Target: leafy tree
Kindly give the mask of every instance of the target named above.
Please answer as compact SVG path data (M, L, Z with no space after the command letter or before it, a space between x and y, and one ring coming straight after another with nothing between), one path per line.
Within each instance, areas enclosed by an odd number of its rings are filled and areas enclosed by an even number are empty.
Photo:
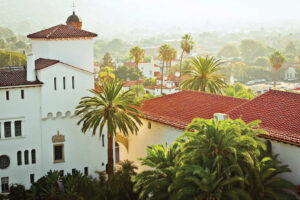
M138 80L144 77L143 76L143 75L141 71L140 70L136 71L134 68L130 68L126 66L122 66L120 67L115 70L115 74L116 78L118 78L120 80Z
M262 57L260 56L256 58L255 61L255 65L262 66L267 66L269 63L269 61L267 57Z
M252 40L242 40L239 47L240 49L241 55L246 62L249 63L253 63L255 58L259 56L265 56L267 51L267 49L263 43L258 41Z
M144 58L144 50L139 47L140 46L136 46L130 49L130 60L133 60L136 66L136 70L138 70L138 63L142 62Z
M194 58L191 58L191 70L186 70L185 74L190 76L190 77L180 83L180 87L183 89L188 89L206 92L217 93L222 93L223 88L226 86L226 83L223 75L217 74L215 73L217 72L221 69L220 66L224 63L220 60L213 57L209 58L208 56L204 57L198 56Z
M82 123L82 132L86 133L91 127L93 136L98 131L100 139L102 137L104 126L107 131L107 142L108 140L107 151L108 155L107 172L110 182L113 177L113 167L114 163L113 158L113 139L118 130L118 132L127 136L129 132L137 134L139 128L142 124L142 122L138 116L141 113L133 106L141 106L140 102L135 101L135 94L130 90L122 92L123 82L118 82L114 79L108 82L104 81L101 88L99 87L101 91L97 91L91 88L90 92L95 96L91 97L83 97L76 108L77 110L77 115L82 115L81 119L78 121L78 125Z
M159 50L158 48L159 54L160 61L161 59L163 63L162 64L162 74L161 89L161 94L162 96L163 81L164 77L165 65L168 60L169 60L171 48L169 45L165 44L161 46L160 46Z
M270 62L271 63L274 70L275 71L274 76L274 88L276 87L277 75L278 71L281 67L285 61L285 59L281 54L279 51L275 51L269 58Z
M295 55L295 54L297 51L295 44L291 41L290 41L285 48L285 51L286 53Z
M146 80L145 78L144 85L144 86L155 85L156 83L156 79L154 78L147 78Z
M7 28L1 27L0 28L0 38L4 39L13 37L14 35L13 31Z
M108 67L115 68L115 66L112 60L112 59L111 55L107 52L107 54L106 52L102 59L102 61L100 65L101 68Z
M108 81L112 79L116 79L115 78L114 70L107 66L103 68L102 68L99 73L99 76L103 83L103 81Z
M233 57L239 57L240 53L237 47L233 44L227 44L225 45L224 45L218 53L217 56L220 57L232 58Z
M136 97L140 97L141 96L145 93L144 86L142 85L133 85L135 86L131 86L130 89L135 93Z
M243 84L239 83L237 83L233 85L229 85L225 88L224 93L226 96L230 96L240 98L249 99L249 100L254 98L255 96L254 91L249 88L248 90Z
M143 60L144 60L144 62L150 63L152 61L152 57L150 56L145 56Z
M177 52L174 48L170 47L169 52L167 58L168 56L168 61L167 59L166 64L167 70L165 71L168 71L168 76L170 76L171 71L172 61L175 61L176 60Z
M22 53L17 52L5 51L0 51L0 67L15 66L25 66L27 62L26 56Z
M190 34L185 34L181 39L180 46L182 50L182 52L180 58L180 66L179 68L180 72L180 76L181 78L182 70L182 62L184 53L185 53L189 54L192 49L193 49L194 45L194 40L193 42L192 38Z
M16 48L21 49L23 49L27 47L27 44L23 41L19 41L14 44Z

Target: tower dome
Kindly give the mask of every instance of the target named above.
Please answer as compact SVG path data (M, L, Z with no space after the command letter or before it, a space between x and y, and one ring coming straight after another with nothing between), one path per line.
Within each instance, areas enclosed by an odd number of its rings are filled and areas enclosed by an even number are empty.
M82 21L75 13L75 11L73 11L73 14L68 17L66 23L67 25L80 29L82 28Z

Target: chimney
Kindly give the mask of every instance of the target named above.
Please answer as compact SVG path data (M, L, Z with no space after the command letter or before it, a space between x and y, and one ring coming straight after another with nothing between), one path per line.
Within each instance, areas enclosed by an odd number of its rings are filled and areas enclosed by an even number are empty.
M221 120L225 120L229 118L230 117L226 114L222 113L214 113L214 120L218 120L216 119Z
M27 65L26 69L27 73L27 81L32 81L30 82L36 81L35 66L35 58L33 54L31 53L32 54L28 54L27 57Z

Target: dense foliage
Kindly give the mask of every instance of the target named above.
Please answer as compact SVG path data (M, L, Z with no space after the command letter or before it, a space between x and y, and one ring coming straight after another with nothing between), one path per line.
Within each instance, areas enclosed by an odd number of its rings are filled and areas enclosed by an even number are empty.
M161 200L170 199L193 199L202 200L235 199L294 199L294 185L276 175L290 171L286 165L282 165L277 159L277 155L272 155L271 150L256 135L266 133L260 129L257 120L246 125L241 119L233 120L229 119L224 121L214 120L194 119L187 128L184 134L175 141L171 146L155 145L147 148L147 156L140 159L142 164L150 168L150 170L143 171L134 178L136 182L134 187L136 191L140 191L139 195L139 199Z
M246 89L246 88L243 84L239 83L237 83L233 85L229 85L225 88L224 93L224 95L229 96L240 98L249 99L249 100L254 98L255 96L254 91L250 89Z

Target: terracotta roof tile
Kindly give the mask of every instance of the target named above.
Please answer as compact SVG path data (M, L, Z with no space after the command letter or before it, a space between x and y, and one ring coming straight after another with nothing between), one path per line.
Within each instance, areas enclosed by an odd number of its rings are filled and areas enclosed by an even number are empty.
M199 117L202 118L209 119L213 118L213 113L224 113L248 101L248 100L230 97L219 95L194 91L186 91L188 90L144 101L141 110L145 118L162 123L173 126L178 128L183 129L191 122L193 118Z
M144 80L134 80L132 81L124 81L124 83L123 87L130 87L136 85L140 85L144 83Z
M61 24L56 26L55 26L38 32L27 35L28 38L37 39L56 39L73 38L92 37L96 37L97 35L97 34L83 30L70 26Z
M36 70L40 70L55 64L60 62L59 60L55 60L49 59L40 58L36 60L35 61L35 68Z
M43 83L38 80L32 82L28 81L27 82L26 71L27 70L10 71L12 70L7 71L3 70L0 70L0 87L7 87L25 85L36 85L41 84Z
M271 90L258 97L246 103L239 106L228 112L229 116L234 119L241 117L246 123L250 122L254 120L262 120L261 127L267 130L270 134L266 137L288 143L294 144L300 146L300 94L275 90Z

